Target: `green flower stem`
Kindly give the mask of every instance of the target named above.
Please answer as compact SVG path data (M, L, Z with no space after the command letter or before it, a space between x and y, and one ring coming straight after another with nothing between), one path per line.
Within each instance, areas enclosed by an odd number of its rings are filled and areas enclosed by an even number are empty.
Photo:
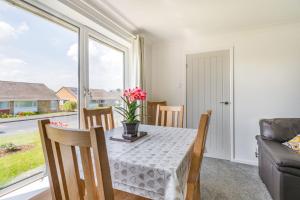
M124 102L125 102L126 106L126 108L120 107L116 107L117 110L116 111L124 117L126 122L131 123L137 122L138 121L137 118L141 115L137 114L136 113L137 109L141 107L142 106L138 104L137 101L130 102L128 98L127 97L125 98L121 97Z

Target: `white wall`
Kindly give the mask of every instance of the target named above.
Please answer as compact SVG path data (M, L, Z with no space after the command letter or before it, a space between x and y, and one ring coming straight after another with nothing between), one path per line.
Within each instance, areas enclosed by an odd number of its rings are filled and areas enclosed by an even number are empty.
M300 22L299 24L279 25L263 29L250 31L245 31L231 34L207 37L200 37L195 34L189 33L185 39L173 42L158 42L152 45L152 99L159 100L167 100L168 104L185 104L185 55L189 53L195 53L210 50L222 49L230 47L234 47L234 77L235 121L235 161L257 164L257 160L254 155L256 144L255 136L259 133L258 121L262 118L285 117L300 117Z

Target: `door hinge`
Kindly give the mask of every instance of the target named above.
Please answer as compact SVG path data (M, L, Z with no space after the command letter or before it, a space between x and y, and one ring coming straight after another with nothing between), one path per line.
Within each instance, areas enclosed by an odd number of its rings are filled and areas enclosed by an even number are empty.
M85 88L84 88L83 92L84 96L90 96L91 98L91 91L89 89Z

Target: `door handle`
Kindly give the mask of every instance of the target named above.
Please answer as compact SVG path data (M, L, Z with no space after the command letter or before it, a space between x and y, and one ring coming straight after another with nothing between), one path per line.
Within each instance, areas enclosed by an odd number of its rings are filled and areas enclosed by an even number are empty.
M227 105L231 104L227 101L222 101L224 102L219 102L226 105Z

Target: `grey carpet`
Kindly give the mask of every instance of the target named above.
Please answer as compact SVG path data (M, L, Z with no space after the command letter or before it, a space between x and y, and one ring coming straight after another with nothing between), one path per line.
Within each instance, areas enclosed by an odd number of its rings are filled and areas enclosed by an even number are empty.
M202 166L201 175L201 200L272 200L265 186L259 177L258 172L258 168L255 166L251 166L243 164L235 163L229 161L211 158L204 158Z

